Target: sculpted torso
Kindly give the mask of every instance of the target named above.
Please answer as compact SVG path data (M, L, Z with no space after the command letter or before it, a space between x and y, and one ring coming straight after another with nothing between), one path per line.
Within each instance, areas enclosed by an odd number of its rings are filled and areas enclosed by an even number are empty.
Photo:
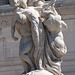
M50 33L50 37L52 40L52 48L56 50L58 53L57 53L59 57L63 56L64 54L65 52L66 54L65 48L66 50L65 44L63 40L63 35L61 30L63 26L64 27L66 28L67 26L65 22L61 20L61 16L57 14L53 13L54 14L48 14L48 18L43 21L43 23L46 27Z
M21 36L22 37L26 37L31 36L31 28L30 23L31 22L27 21L23 24L19 22L15 22L17 23L15 25L18 32Z

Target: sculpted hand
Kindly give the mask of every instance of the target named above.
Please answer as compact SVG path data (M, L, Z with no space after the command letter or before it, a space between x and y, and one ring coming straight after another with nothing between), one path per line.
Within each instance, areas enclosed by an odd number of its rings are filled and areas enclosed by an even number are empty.
M61 20L60 22L65 29L69 28L68 27L67 24L63 21Z
M13 40L16 41L19 39L17 37L13 37Z

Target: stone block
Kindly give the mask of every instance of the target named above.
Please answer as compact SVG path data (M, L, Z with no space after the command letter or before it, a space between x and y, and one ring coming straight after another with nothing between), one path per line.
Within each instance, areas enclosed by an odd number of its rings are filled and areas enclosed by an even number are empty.
M12 42L11 31L11 27L4 27L6 28L2 28L2 37L4 37L9 40L11 39ZM20 36L16 30L15 32L15 35L17 38L18 36L20 40Z
M2 37L5 37L6 38L11 36L11 27L5 27L7 28L2 28Z
M4 53L2 52L4 52L4 48L3 43L4 45L3 38L0 38L0 61L3 61L4 57Z
M0 5L4 5L9 3L9 0L0 0Z
M9 59L18 58L19 56L19 41L14 42L16 41L5 41L5 49L4 47L5 55L5 59Z
M62 68L62 72L75 72L75 65L71 66L73 65L69 66L63 66Z
M74 66L75 64L75 60L69 60L67 61L68 60L62 62L62 67L65 66Z
M63 74L65 75L75 75L75 72L67 72L65 73Z
M2 35L2 28L0 28L0 35Z
M66 61L70 60L69 61L75 60L75 52L71 53L72 52L67 52L67 53L64 57L63 55L63 60Z
M20 74L24 71L23 70L22 66L18 65L19 66L16 65L14 66L10 66L4 67L0 67L0 75L22 75ZM11 64L12 64L12 63L11 62Z
M12 25L12 16L0 16L0 27L7 27L8 25L8 27ZM2 14L3 14L3 13L2 12ZM4 15L5 15L5 14L4 13Z
M21 65L21 60L18 58L13 59L9 60L10 59L6 60L0 61L0 67L3 67L8 66L6 67L10 66L11 66L11 67L15 65L15 66L20 65Z
M64 28L63 32L64 36L64 40L67 46L68 50L68 52L72 52L70 53L75 52L75 19L72 20L65 20L66 24L67 22L68 27L69 28L65 30Z
M75 6L75 0L63 0L63 6Z

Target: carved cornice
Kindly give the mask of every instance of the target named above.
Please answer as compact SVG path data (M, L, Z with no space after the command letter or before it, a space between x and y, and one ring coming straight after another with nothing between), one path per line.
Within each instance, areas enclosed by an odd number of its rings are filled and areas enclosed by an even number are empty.
M59 7L55 9L59 12L58 13L62 16L62 19L75 19L75 6L69 6L67 7Z
M9 4L9 0L0 0L0 5L4 5Z
M11 15L13 14L14 10L11 6L10 8L10 5L3 5L1 6L0 7L0 16Z

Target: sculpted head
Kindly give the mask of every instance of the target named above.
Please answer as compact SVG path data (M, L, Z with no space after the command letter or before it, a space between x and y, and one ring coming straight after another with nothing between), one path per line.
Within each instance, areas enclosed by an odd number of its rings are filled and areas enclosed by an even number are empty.
M10 5L15 8L17 7L26 8L27 6L27 0L8 0L10 1Z
M20 13L17 13L16 16L16 21L17 21L22 24L25 24L27 20L27 18L24 14Z

